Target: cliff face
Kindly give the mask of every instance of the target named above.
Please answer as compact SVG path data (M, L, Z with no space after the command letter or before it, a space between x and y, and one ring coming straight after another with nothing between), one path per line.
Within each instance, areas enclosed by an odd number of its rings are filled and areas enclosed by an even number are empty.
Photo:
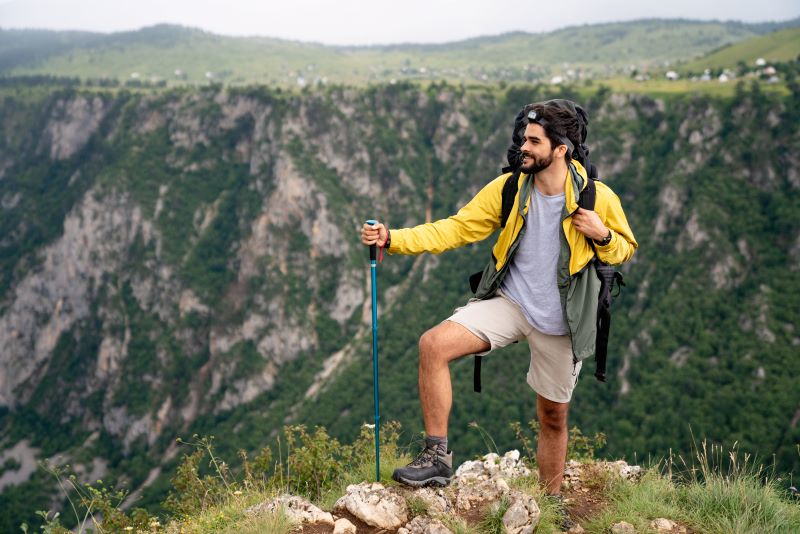
M397 227L450 215L499 172L515 112L527 102L547 97L537 88L511 90L505 95L433 85L429 89L397 85L365 90L336 89L292 95L265 89L196 89L151 94L46 92L40 97L4 96L0 106L3 128L0 144L0 414L4 431L0 447L45 457L61 453L89 473L98 461L137 488L175 457L174 437L193 432L225 434L231 448L265 446L285 422L341 423L342 434L370 417L371 401L363 357L368 352L369 290L364 250L356 234L363 219L376 217ZM798 439L798 403L783 388L798 378L798 286L795 280L800 250L797 98L743 92L732 100L611 95L603 90L582 97L592 118L590 139L594 160L622 200L642 248L625 270L630 285L615 306L611 369L617 378L603 390L586 381L572 411L580 425L607 431L616 455L685 447L684 417L716 439L737 439L764 452L785 451ZM481 267L489 255L484 244L439 257L389 258L379 268L386 384L384 403L391 418L415 422L415 337L464 301L466 274ZM487 395L510 404L508 420L532 418L524 383L502 388L500 366L490 364ZM487 403L471 398L454 415L453 432L468 450L481 447L462 430L466 420L498 416ZM646 441L635 429L666 426L679 428L663 441ZM506 420L491 429L507 441ZM12 448L25 436L37 447ZM456 384L467 384L467 373L455 370ZM788 453L780 453L783 466L797 465ZM679 407L671 414L657 408L667 402ZM513 355L509 369L525 361Z

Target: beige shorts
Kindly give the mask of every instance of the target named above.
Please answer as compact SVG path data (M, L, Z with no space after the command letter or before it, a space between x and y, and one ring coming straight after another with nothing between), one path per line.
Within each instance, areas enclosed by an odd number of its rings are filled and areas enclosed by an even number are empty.
M563 403L569 402L577 382L581 367L581 361L574 365L571 340L568 335L556 336L544 334L529 324L519 306L499 292L497 296L486 300L471 299L465 306L458 308L448 320L462 325L475 335L490 344L490 350L480 354L482 355L520 340L527 339L531 356L527 382L536 393L551 401Z

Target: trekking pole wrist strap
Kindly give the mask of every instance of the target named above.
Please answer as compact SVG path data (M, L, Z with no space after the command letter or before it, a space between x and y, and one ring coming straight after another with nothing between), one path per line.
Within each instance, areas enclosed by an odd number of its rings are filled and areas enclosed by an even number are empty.
M384 249L388 250L391 241L391 237L389 229L387 227L387 238L383 245L380 246L378 261L382 263L383 257L383 253Z

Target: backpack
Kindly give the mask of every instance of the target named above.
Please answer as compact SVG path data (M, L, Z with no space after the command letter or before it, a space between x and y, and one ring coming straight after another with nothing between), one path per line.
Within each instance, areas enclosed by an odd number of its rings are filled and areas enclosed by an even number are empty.
M595 252L593 263L601 285L598 297L596 346L595 353L596 368L595 377L602 382L606 382L606 370L607 348L610 330L612 296L613 284L617 283L618 290L625 285L622 274L612 266L600 261L596 253L594 242L587 237L588 243ZM507 158L509 165L502 169L503 173L511 172L502 189L501 212L501 228L504 228L512 209L517 193L522 161L521 146L524 140L524 131L528 123L527 118L533 104L523 107L516 117L512 137L512 143L507 151ZM581 124L581 135L580 144L573 148L573 157L579 161L587 171L588 184L580 194L578 202L579 207L588 210L595 210L596 190L595 182L598 178L597 169L588 159L589 149L584 143L587 135L588 116L581 107L567 100L552 100L547 102L556 105L570 107L578 117ZM481 370L482 356L476 355L474 361L473 386L475 392L481 392ZM469 281L472 292L476 293L482 275L481 271L470 276Z

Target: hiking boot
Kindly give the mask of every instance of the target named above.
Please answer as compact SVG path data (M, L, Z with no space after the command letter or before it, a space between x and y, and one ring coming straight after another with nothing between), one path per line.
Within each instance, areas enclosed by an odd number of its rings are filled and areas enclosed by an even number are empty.
M448 486L452 476L452 450L443 455L436 446L427 445L417 458L406 466L395 470L392 476L393 480L413 487L436 486Z

